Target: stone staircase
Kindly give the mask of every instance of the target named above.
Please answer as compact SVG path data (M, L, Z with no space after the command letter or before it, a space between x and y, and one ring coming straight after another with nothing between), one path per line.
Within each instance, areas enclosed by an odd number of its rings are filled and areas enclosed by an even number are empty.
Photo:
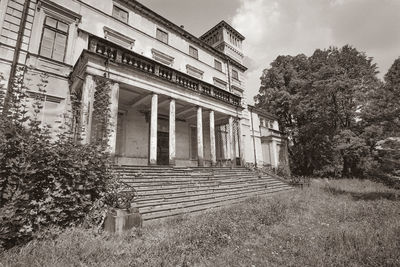
M192 168L171 167L115 166L115 169L124 182L134 187L138 195L135 201L144 221L159 219L186 213L195 212L239 202L251 196L270 194L286 190L294 189L286 183L276 178L266 175L259 177L252 172L244 168L223 168L219 167L211 168L202 168L198 167Z

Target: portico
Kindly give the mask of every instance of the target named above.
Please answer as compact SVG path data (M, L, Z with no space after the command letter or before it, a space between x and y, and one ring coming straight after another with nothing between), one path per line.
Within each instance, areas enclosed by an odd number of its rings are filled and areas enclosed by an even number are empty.
M110 123L106 124L111 134L108 139L110 151L115 156L116 164L145 165L199 166L231 165L242 162L240 127L241 112L240 97L199 80L195 78L171 69L157 62L142 58L132 52L125 51L98 38L92 38L90 45L90 51L84 51L73 72L74 77L85 77L79 82L74 82L70 85L72 91L80 92L81 101L79 122L81 133L82 142L90 142L90 138L96 130L93 121L93 112L96 99L95 94L96 88L95 77L105 77L111 85L109 108L110 112Z

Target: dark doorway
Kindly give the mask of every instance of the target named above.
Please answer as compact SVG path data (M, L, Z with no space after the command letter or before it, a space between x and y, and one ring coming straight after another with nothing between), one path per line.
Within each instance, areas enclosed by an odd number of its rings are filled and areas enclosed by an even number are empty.
M157 135L157 164L160 165L169 165L169 133L165 132L158 132Z

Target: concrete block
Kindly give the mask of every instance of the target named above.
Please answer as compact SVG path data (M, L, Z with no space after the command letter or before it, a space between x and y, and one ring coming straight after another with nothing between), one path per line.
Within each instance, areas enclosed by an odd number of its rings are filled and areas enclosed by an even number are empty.
M5 21L7 21L11 23L19 25L21 23L21 19L14 17L8 14L6 14L5 19Z
M136 208L132 208L128 210L116 209L110 210L107 214L104 225L104 230L108 232L113 233L120 234L135 227L142 227L142 223L143 221L138 209Z

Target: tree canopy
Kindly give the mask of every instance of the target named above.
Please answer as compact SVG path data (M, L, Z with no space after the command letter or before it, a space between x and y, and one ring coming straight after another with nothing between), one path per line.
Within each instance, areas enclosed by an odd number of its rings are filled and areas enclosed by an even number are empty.
M325 50L317 49L309 58L303 54L295 56L279 56L271 63L271 67L262 71L260 92L255 98L256 106L278 116L281 129L290 139L289 154L293 173L306 175L317 174L326 175L359 176L363 175L370 161L371 151L379 140L394 135L399 132L400 75L400 59L397 59L386 75L383 83L377 77L377 67L372 58L350 46L346 45L341 48L331 47Z

